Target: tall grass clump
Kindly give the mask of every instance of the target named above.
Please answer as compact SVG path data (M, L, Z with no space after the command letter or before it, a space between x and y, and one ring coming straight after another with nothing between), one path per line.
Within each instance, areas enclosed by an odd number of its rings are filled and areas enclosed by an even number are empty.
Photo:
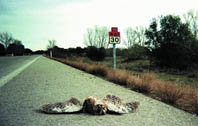
M149 93L151 88L151 86L149 82L148 84L146 80L145 82L143 79L133 76L130 76L127 80L127 87L133 90L143 93Z
M198 114L198 93L195 89L193 93L194 94L192 94L190 99L192 99L190 103L191 104L193 108L193 112L197 114Z
M92 65L90 66L89 66L86 72L96 75L104 77L106 77L108 72L107 68L103 65Z
M175 105L177 101L183 97L184 96L184 92L183 88L175 84L173 84L169 82L156 81L155 87L154 94L156 94L161 100L162 101L169 104Z
M127 84L127 80L129 76L128 72L123 70L120 70L108 69L106 78L110 81L114 82L120 85L126 86Z
M186 85L185 90L186 88L184 96L179 100L177 101L177 105L182 109L193 113L198 114L198 89L194 88L194 89L191 87L187 87Z
M156 79L154 75L154 74L149 73L145 73L140 76L138 78L137 76L133 76L131 75L127 80L127 87L131 88L133 90L143 93L150 94L152 90L153 85L154 86L152 82Z

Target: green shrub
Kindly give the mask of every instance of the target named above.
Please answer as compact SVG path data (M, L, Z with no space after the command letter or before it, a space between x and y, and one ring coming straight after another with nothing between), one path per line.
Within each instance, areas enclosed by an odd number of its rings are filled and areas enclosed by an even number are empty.
M89 46L87 50L87 57L91 59L92 60L96 61L100 61L104 60L105 56L105 52L106 52L104 48L103 47L101 48L97 48L94 46Z
M150 27L146 30L145 34L147 38L147 40L146 44L150 51L150 60L156 64L160 66L166 67L173 68L185 69L192 65L192 62L196 61L198 59L197 56L196 50L193 45L197 45L196 39L193 35L190 29L188 24L182 22L179 16L169 15L165 16L161 16L159 20L155 19L151 22Z
M124 57L128 58L127 59L127 61L139 60L140 59L145 59L146 55L146 48L142 46L135 44L137 45L135 45L130 48L126 50L125 51Z
M4 56L6 52L4 47L5 46L0 43L0 56Z

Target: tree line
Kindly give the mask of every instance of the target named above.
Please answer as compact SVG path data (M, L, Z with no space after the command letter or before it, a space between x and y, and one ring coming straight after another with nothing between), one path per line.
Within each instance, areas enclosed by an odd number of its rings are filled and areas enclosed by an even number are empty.
M23 42L12 37L12 35L6 32L2 32L1 34L0 32L0 56L10 55L15 56L29 55L32 54L32 50L24 47L25 46L21 43Z
M148 29L146 29L145 33L146 39L147 37L146 46L149 50L148 54L149 54L150 61L158 66L176 68L181 69L185 69L194 65L197 65L198 61L198 40L197 29L198 15L195 15L192 10L185 15L185 22L182 22L181 18L179 16L169 15L165 16L161 16L157 19L153 19Z
M182 19L180 16L172 15L161 16L157 18L153 18L148 28L140 26L135 28L129 27L125 29L125 33L126 39L123 39L123 41L128 50L124 49L124 53L122 53L127 59L129 61L147 58L152 62L150 63L161 67L165 67L183 69L194 66L198 63L198 14L192 10L185 14L184 14ZM97 27L87 29L87 31L84 38L84 42L86 46L94 46L98 48L108 48L108 35L104 35L108 33L108 27L99 27L95 26Z
M150 60L151 65L154 65L162 67L174 68L181 69L185 69L191 67L197 66L198 60L198 15L194 11L190 11L183 16L183 22L180 16L172 15L161 16L157 18L153 18L148 28L140 26L135 28L129 27L125 29L125 33L126 39L122 39L124 43L127 48L123 49L117 49L117 55L125 58L125 61L129 62L134 60L145 59ZM110 48L108 37L109 28L104 26L100 27L96 26L92 28L88 28L84 36L84 43L86 46L85 48L81 48L81 47L65 49L57 47L54 40L49 40L48 53L50 56L50 51L55 53L52 55L59 57L82 56L86 56L91 59L97 61L104 60L105 56L112 56L112 48Z
M60 58L78 57L87 57L91 59L91 60L100 61L104 60L105 57L111 57L113 55L112 52L112 48L106 48L102 47L98 48L95 46L89 46L82 48L83 47L69 48L65 49L65 48L58 47L56 44L56 40L48 40L47 50L42 52L42 53L47 55L50 56ZM118 47L117 52L117 56L122 56L126 49L119 49Z
M123 43L128 48L122 49L117 49L117 55L122 56L126 59L125 61L129 62L135 60L142 59L146 59L150 60L150 63L161 67L165 67L183 69L194 66L197 66L198 60L198 14L194 13L196 12L192 10L185 14L184 14L182 18L180 16L172 15L161 16L157 18L153 18L150 24L147 28L140 26L135 28L131 27L126 28L124 32L126 38L122 39ZM104 26L100 27L96 26L92 28L88 28L84 36L84 43L86 47L84 48L79 47L66 49L58 47L55 40L49 40L49 44L46 51L40 50L36 51L37 54L41 54L45 53L49 55L59 57L82 56L86 56L93 60L104 60L104 56L112 56L111 46L109 44L108 36L109 28ZM6 32L4 33L0 33L0 55L27 55L32 53L31 49L26 49L20 40L14 39L11 34Z

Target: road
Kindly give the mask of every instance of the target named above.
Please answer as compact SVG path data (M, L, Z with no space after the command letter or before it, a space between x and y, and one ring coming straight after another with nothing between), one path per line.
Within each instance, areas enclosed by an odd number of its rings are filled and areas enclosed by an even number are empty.
M31 61L36 57L39 57L37 56L16 56L12 57L8 56L10 57L0 57L0 68L1 66L0 71L0 78L7 75L12 72L18 68L19 68L23 66L27 63Z
M0 57L0 87L2 86L9 81L18 74L31 64L40 57L36 55L37 56L23 56L7 57Z
M0 126L102 126L154 126L198 126L198 117L192 114L183 111L173 107L130 90L121 86L117 85L81 71L55 61L48 59L44 57L25 57L31 60L29 61L36 60L35 61L1 87L0 88ZM140 105L136 113L132 113L123 115L112 115L96 116L82 113L76 114L44 114L39 111L40 106L44 104L67 100L71 97L76 97L79 99L83 99L90 95L95 96L102 98L108 94L112 94L116 95L120 97L127 102L132 101L139 101Z

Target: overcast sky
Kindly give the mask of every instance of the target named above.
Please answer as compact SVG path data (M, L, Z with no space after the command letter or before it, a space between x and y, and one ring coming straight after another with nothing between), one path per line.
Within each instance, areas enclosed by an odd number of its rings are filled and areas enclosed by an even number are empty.
M83 47L83 37L85 33L87 28L93 28L95 25L100 26L106 26L108 27L117 26L119 31L121 32L121 37L124 36L124 30L128 27L143 26L148 27L149 24L152 18L157 17L161 15L173 14L178 15L182 15L192 9L198 11L197 0L0 0L0 32L7 32L12 34L14 38L21 40L27 49L28 48L35 50L42 49L46 49L49 40L53 39L57 40L57 45L64 48L75 47L79 46ZM121 47L123 45L117 45Z

